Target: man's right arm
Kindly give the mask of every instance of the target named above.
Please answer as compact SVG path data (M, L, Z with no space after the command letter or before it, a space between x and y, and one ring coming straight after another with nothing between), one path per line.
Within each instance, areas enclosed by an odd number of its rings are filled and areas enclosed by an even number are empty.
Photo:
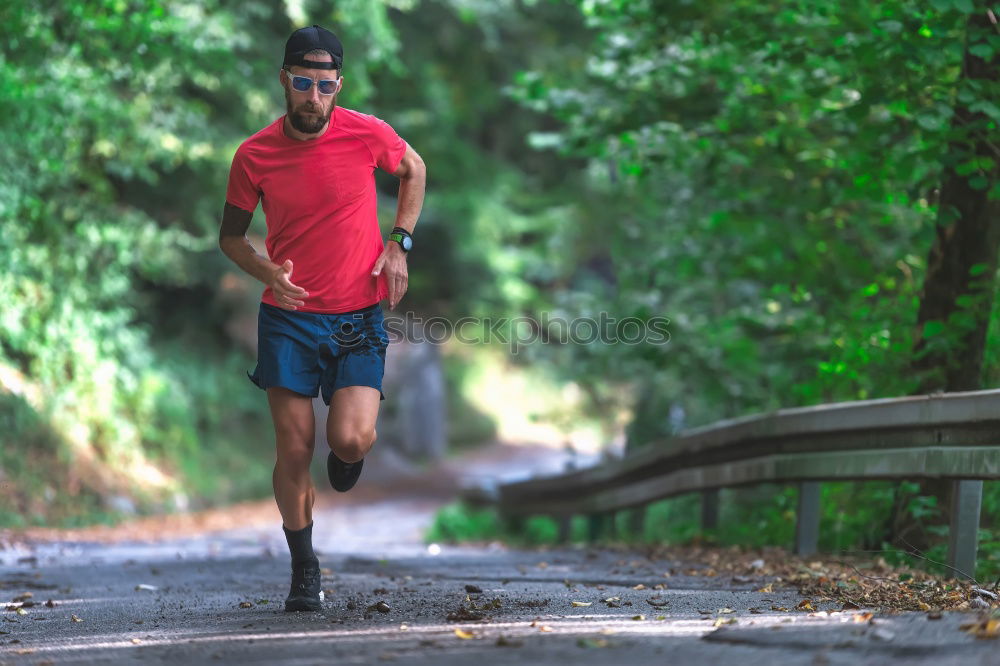
M275 300L284 309L294 310L305 303L300 299L309 295L305 290L291 283L292 263L289 259L280 267L256 252L246 234L252 219L252 213L226 202L220 228L219 245L224 254L246 272L272 289Z
M246 211L227 202L224 208L219 237L219 245L224 254L246 272L268 286L279 267L256 252L246 234L251 224L253 213Z

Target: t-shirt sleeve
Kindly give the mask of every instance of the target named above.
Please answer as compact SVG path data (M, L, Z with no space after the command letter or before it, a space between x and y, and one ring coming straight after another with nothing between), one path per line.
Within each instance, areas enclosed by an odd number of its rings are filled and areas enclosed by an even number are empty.
M370 147L378 167L384 171L391 173L397 169L402 158L406 151L407 144L395 131L389 124L373 116L370 130L371 142Z
M232 161L227 188L226 201L232 205L252 213L256 208L260 198L260 191L254 184L249 173L245 155L242 150L238 149Z

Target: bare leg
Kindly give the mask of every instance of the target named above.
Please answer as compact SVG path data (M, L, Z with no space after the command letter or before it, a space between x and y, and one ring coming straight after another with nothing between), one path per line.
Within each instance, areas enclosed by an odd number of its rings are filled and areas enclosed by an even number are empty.
M348 386L335 391L330 402L327 424L327 440L331 449L339 459L347 463L352 463L360 460L369 452L377 437L375 426L380 404L380 394L378 390L368 386Z
M275 499L285 527L289 530L299 530L309 525L312 520L312 510L315 494L309 470L314 448L315 420L312 404L312 399L282 387L273 387L266 390L275 428L276 442L276 462L273 474L273 484Z

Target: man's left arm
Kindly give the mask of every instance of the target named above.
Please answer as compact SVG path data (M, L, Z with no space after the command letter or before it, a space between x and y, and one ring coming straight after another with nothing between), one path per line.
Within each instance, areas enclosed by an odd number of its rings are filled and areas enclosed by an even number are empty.
M400 181L395 225L412 234L423 204L426 179L426 169L423 161L413 148L407 144L406 150L396 170L392 172ZM394 309L406 292L408 285L406 254L397 242L390 240L374 266L372 274L377 277L384 270L389 292L389 308Z

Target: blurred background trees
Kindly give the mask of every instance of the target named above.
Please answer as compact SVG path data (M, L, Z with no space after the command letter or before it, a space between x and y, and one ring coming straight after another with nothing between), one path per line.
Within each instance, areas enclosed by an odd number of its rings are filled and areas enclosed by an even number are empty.
M316 21L338 32L345 44L345 88L338 103L385 118L424 156L430 177L405 307L425 316L553 316L670 317L669 345L535 344L512 356L494 346L444 347L453 446L504 435L504 415L532 404L533 417L567 433L585 421L606 441L640 447L676 429L768 409L952 388L940 379L981 352L983 364L970 381L989 388L1000 378L995 252L1000 149L997 68L1000 32L974 0L799 2L644 0L370 0L200 1L107 0L95 2L7 3L0 11L3 57L0 63L0 256L3 305L0 316L1 523L80 522L128 508L150 510L225 502L269 493L271 430L262 399L248 382L258 287L239 276L214 247L229 161L237 143L284 112L277 76L283 42L293 28ZM978 201L986 258L960 259L942 307L926 309L929 266L966 215L955 215L954 198ZM872 501L909 508L922 489L865 492L845 483L832 503L842 512ZM481 395L502 373L544 375L547 396ZM378 176L390 227L394 178ZM263 238L263 214L258 212L251 232ZM986 512L1000 510L992 483ZM885 529L863 537L877 544Z

